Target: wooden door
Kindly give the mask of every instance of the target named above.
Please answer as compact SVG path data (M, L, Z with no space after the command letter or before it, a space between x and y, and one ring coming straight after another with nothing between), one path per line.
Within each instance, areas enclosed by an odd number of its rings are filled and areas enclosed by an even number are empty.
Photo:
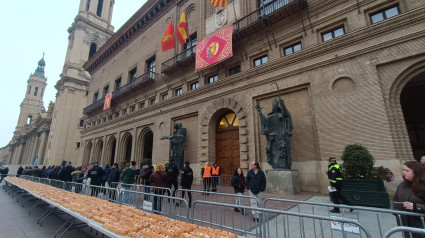
M233 175L236 168L240 167L240 162L239 139L239 129L232 129L234 130L218 131L216 134L216 159L217 163L220 167L221 175Z

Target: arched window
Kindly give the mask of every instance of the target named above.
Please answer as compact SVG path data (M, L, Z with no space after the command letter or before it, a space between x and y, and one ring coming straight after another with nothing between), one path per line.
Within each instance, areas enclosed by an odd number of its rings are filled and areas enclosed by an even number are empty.
M34 96L37 96L38 91L38 87L35 87L34 94Z
M98 3L97 10L96 15L97 13L97 16L101 17L103 5L103 0L99 0Z
M92 42L90 46L89 55L89 59L96 53L97 49L97 44L93 42Z
M32 120L32 116L30 116L32 115L28 116L27 120L27 124L30 124Z
M217 129L220 130L229 130L237 128L239 125L239 121L235 113L231 112L233 113L229 113L222 117L222 118L219 122Z

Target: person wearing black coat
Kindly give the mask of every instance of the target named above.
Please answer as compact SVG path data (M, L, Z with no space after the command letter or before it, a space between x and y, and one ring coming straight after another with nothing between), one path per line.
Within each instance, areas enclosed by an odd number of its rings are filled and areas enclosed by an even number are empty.
M251 200L251 207L252 207L256 208L258 204L257 205L257 200L261 205L262 199L262 192L264 192L266 187L266 180L265 173L261 170L258 162L254 161L251 164L251 170L249 170L247 175L246 182L247 188L249 191L249 195L258 199L249 199ZM254 215L253 220L258 222L260 218L260 212L253 210L252 209L253 217Z
M189 161L185 161L184 163L184 167L182 170L181 183L182 189L183 189L191 190L191 188L193 181L193 171L190 167L190 163ZM189 208L191 208L192 200L192 193L189 191L187 191L189 200L188 204ZM184 198L185 194L185 192L184 190L182 192L182 196L180 197Z
M150 193L150 182L149 180L151 175L152 175L154 168L152 165L144 165L141 171L142 171L140 177L141 175L142 180L142 184L145 185L144 190L145 193ZM145 194L144 196L144 200L149 200L149 196Z
M70 182L72 181L72 177L71 173L75 171L75 170L71 165L70 163L66 163L65 167L64 167L59 175L59 179L62 181L66 182Z
M92 168L88 171L87 176L88 178L92 178L91 179L90 185L101 186L101 179L104 174L104 173L103 169L99 166L97 162L95 162ZM100 190L99 188L92 188L91 192L91 196L93 196L97 197Z
M21 165L18 169L16 177L20 177L22 174L23 170L24 170L22 166Z
M110 188L117 188L118 182L119 184L120 175L120 171L118 163L114 163L111 169L111 171L108 177L107 181ZM112 202L117 202L118 200L118 195L116 191L114 190L112 190L109 194L109 201Z
M168 182L167 185L170 190L174 185L174 189L172 195L174 198L175 194L175 193L178 188L178 183L177 179L179 174L179 171L177 166L175 163L174 159L171 159L169 164L167 165L165 170L166 170L168 178ZM167 193L169 193L170 192L168 190ZM168 195L169 196L171 194L168 194Z
M245 182L245 178L243 172L241 168L239 168L235 170L234 175L233 175L231 180L231 184L234 188L235 194L241 196L242 196L245 191L247 191L246 183ZM236 201L236 205L242 205L242 197L237 197ZM245 213L243 209L241 210L240 211L237 207L233 210L236 212L241 212L242 215L246 214Z

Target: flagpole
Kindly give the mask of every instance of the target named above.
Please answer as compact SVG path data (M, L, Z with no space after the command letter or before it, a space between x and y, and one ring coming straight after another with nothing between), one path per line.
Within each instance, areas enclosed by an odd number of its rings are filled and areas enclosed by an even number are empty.
M174 46L175 44L174 51L174 58L176 55L176 47L177 49L176 39L175 38L177 37L174 37ZM175 36L177 34L175 33L174 32L174 28L175 30L174 23L173 21L173 32ZM171 16L171 22L173 19L173 13Z

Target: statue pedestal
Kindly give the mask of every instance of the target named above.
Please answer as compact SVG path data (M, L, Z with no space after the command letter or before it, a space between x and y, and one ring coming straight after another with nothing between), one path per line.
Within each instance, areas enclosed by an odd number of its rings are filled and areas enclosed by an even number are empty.
M266 173L266 177L267 181L266 190L264 190L268 193L276 193L281 194L292 195L296 194L300 192L299 181L299 175L298 171L292 170L267 170Z

